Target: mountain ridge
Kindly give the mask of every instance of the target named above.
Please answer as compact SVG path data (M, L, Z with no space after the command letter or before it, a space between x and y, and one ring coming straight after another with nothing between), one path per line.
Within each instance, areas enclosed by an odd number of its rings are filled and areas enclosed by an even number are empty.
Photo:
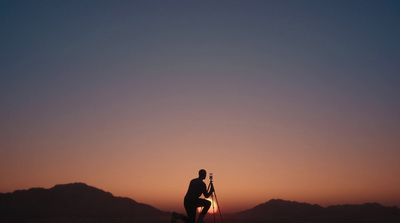
M10 217L19 216L31 217L64 216L91 217L111 217L115 216L132 217L160 216L169 214L149 205L136 202L130 198L113 196L110 192L106 192L102 190L84 183L71 183L69 184L59 184L49 189L39 188L31 188L27 190L17 190L11 193L0 193L0 216L6 216Z
M302 203L294 201L290 201L279 199L272 199L269 201L258 205L250 209L235 213L233 218L241 220L250 220L254 222L333 222L369 222L378 223L387 222L389 223L400 222L400 210L397 206L389 207L385 207L378 203L374 203L335 205L325 207L315 204Z
M39 222L43 223L52 222L105 222L139 222L158 223L170 221L170 213L159 210L147 204L139 203L132 199L125 197L117 197L110 193L84 183L72 183L68 184L58 184L49 189L39 188L31 188L27 190L17 190L11 193L0 193L0 222ZM396 207L386 207L376 203L334 205L323 207L319 205L279 199L272 199L264 203L257 205L252 208L232 214L226 214L227 222L235 223L254 222L275 222L286 223L303 222L334 223L338 222L345 223L365 222L372 223L395 223L400 222L400 209Z

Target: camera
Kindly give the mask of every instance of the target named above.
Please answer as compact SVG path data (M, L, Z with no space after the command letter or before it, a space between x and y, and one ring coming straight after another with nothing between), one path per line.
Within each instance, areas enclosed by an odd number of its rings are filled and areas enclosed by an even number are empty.
M210 173L209 176L210 181L214 180L213 179L213 173Z

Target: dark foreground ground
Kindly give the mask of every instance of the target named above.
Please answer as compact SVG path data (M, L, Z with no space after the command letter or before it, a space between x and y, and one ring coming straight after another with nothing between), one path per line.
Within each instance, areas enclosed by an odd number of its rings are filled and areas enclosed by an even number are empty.
M162 216L160 217L136 218L98 218L76 217L77 218L69 217L59 217L53 218L49 217L33 218L35 217L25 218L0 218L0 223L170 223L171 221L170 216ZM223 222L226 223L400 223L400 217L390 217L375 218L353 219L348 218L334 217L331 219L294 219L290 217L273 217L262 219L247 219L237 218L228 214L227 216L223 216ZM214 220L211 214L206 220L207 223L213 223ZM215 222L221 223L221 219L217 217ZM178 220L177 223L183 223L183 221Z
M167 223L171 222L170 216L164 216L162 217L157 217L137 218L133 218L129 217L125 218L99 218L77 217L46 217L14 218L0 218L0 223Z

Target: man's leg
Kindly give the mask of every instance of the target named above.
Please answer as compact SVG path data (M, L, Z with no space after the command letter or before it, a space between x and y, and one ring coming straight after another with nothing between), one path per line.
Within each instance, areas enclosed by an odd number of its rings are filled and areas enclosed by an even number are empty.
M172 214L171 223L176 223L178 219L180 219L185 222L189 222L188 217L185 216L185 215L174 212Z
M196 217L196 213L197 207L195 203L189 202L185 202L184 206L188 216L186 222L189 223L195 223Z
M211 205L211 202L205 199L198 199L197 203L197 207L203 207L203 209L199 216L198 221L198 223L201 223L205 221L203 220L209 209Z

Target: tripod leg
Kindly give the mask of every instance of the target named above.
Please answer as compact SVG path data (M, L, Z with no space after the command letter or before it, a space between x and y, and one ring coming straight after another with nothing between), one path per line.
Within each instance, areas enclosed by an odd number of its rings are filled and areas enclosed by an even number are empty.
M214 223L216 222L215 219L215 214L214 203L213 192L211 195L212 200L212 204L213 212Z
M214 201L214 190L211 194L211 200L213 213L214 223L216 223L215 216L215 210L214 206L215 208L214 204L215 206ZM210 181L210 184L208 186L207 191L209 191L213 185L212 181Z
M222 213L221 212L217 197L215 190L214 188L214 192L213 192L215 196L215 198L217 205L218 210L220 215L221 221L221 223L223 223Z

